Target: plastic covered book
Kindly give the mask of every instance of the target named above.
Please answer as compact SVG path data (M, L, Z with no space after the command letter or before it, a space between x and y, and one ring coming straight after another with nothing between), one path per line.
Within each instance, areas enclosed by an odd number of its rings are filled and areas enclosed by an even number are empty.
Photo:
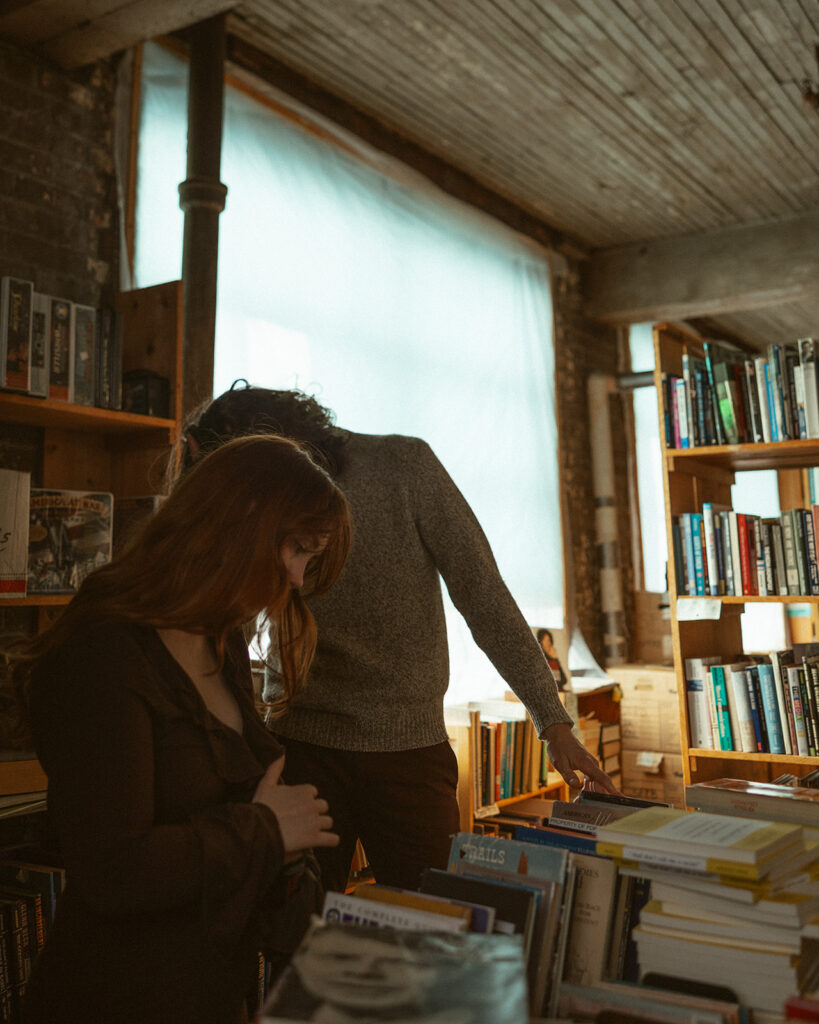
M259 1023L310 1021L340 1024L359 1021L428 1024L516 1024L527 1019L525 966L520 935L461 933L439 933L317 922L313 924L268 997L258 1016Z
M28 558L28 593L74 593L89 573L111 560L113 497L111 493L48 489L31 489Z

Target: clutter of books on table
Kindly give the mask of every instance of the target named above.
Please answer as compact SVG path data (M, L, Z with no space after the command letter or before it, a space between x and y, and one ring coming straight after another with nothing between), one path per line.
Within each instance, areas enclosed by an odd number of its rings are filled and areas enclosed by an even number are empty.
M819 789L721 778L687 787L689 811L635 798L584 793L574 802L538 799L515 805L521 816L512 836L460 833L453 837L448 870L425 870L416 892L362 883L346 894L331 893L289 967L270 990L258 1022L326 1019L331 1020L405 1020L499 1024L553 1018L590 1021L614 1012L620 1020L731 1022L819 1019L819 881Z

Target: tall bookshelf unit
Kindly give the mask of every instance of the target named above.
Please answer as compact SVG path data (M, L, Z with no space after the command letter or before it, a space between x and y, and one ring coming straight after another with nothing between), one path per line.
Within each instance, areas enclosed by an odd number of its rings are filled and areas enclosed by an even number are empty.
M42 461L39 486L70 489L111 491L115 498L160 492L168 455L180 432L182 411L182 288L180 280L148 288L117 294L114 307L123 317L123 371L148 369L168 379L170 386L170 417L166 419L0 392L0 424L23 424L42 429ZM0 795L37 791L46 788L46 778L37 760L4 760L0 752ZM59 608L69 603L71 595L34 595L24 598L4 600L3 607L36 606L41 629Z
M668 569L673 650L678 692L684 784L724 777L769 781L788 771L800 776L816 766L818 759L804 756L702 749L691 747L684 666L686 658L712 656L733 657L743 650L741 616L748 602L812 604L815 622L818 596L732 596L693 598L677 594L672 522L681 513L701 512L703 501L731 505L731 488L737 472L774 468L778 474L781 508L799 507L804 504L803 468L819 465L819 440L798 440L767 443L720 445L682 449L663 448L663 476L669 559ZM665 324L655 327L655 382L658 396L661 442L664 446L662 373L682 375L682 352L684 344L693 354L702 355L701 338ZM689 618L683 613L683 602L697 601L718 602L719 618Z

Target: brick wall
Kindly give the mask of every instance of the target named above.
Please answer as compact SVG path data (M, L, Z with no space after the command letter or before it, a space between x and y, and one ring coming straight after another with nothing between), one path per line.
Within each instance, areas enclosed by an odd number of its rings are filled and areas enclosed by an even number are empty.
M109 297L116 283L117 221L113 147L115 71L113 62L102 62L68 73L30 52L0 41L0 275L13 274L34 281L37 290L96 306Z
M561 477L570 532L573 582L578 622L591 651L603 666L603 655L599 566L597 561L587 393L587 378L593 372L617 375L624 370L618 363L617 333L614 329L593 322L585 315L580 288L580 266L573 262L566 274L558 279L554 297L556 334L557 405L561 432ZM634 577L631 559L625 432L622 401L615 397L611 402L618 509L618 522L626 623L633 621L633 593Z

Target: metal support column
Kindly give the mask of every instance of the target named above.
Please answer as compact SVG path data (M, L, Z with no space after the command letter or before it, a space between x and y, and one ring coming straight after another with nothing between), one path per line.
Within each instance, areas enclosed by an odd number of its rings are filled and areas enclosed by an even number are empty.
M212 397L218 253L219 215L224 208L227 188L220 180L224 87L225 15L218 15L192 27L189 32L189 75L187 179L179 185L180 205L185 212L182 267L184 316L183 339L183 416L187 415L202 402Z

